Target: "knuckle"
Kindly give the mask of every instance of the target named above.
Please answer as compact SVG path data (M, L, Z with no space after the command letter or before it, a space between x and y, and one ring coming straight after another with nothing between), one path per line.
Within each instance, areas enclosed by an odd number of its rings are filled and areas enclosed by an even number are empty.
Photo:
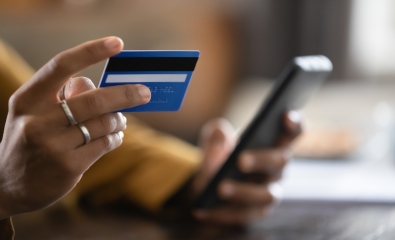
M97 54L99 49L98 49L96 45L92 44L86 44L84 48L84 50L87 55L87 56L91 57L95 57ZM88 43L90 43L89 41Z
M22 136L26 143L30 145L37 146L41 145L43 141L43 134L42 127L35 121L30 117L23 117L20 121L19 125L22 129Z
M104 153L110 152L111 151L115 149L121 145L122 141L122 137L117 133L113 133L106 136L102 137L102 148Z
M117 123L117 121L113 114L106 114L99 117L101 127L107 132L112 132L116 129Z
M51 138L42 138L42 139L40 142L40 147L45 150L47 156L51 156L56 159L60 160L62 162L66 162L64 161L64 147L63 149L62 145L58 144L59 142Z
M12 94L8 101L8 105L9 111L14 113L17 114L24 110L22 110L22 106L21 102L22 98L18 96L19 95L15 93L13 94Z
M108 135L101 137L101 142L102 148L104 152L108 152L112 150L113 148L113 142L114 142L112 137L111 135Z
M117 132L125 129L126 127L126 121L124 116L120 113L116 113L112 114L112 115L114 127L113 132Z
M103 102L100 97L96 96L87 96L89 97L85 98L85 104L86 108L95 111L100 110L103 106Z
M23 115L27 113L27 112L31 112L32 108L32 99L21 91L17 90L16 92L12 94L8 100L8 111L13 114L16 115Z
M116 118L117 125L117 129L122 130L124 130L127 126L127 120L125 116L121 113L118 113L114 115L115 120Z
M55 57L50 60L49 65L52 71L57 72L63 73L68 72L66 73L71 72L70 65L64 60L63 53L59 53L59 54L55 56Z
M20 128L22 138L27 145L35 147L38 147L46 152L51 155L58 154L62 148L59 148L59 141L53 139L50 132L48 132L48 121L45 121L45 119L38 119L35 117L24 116L19 119L18 125Z
M136 86L130 85L125 85L124 88L124 93L125 99L129 102L135 102L137 100L139 95Z
M72 175L77 175L81 174L81 169L79 165L80 164L75 164L75 161L70 161L69 156L65 155L67 154L62 154L62 156L59 156L57 159L57 165L62 171L64 173Z
M38 123L30 121L26 121L23 123L22 138L26 145L33 149L35 149L43 154L43 156L48 157L52 159L62 159L64 155L64 149L57 139L55 139L45 131L42 123Z

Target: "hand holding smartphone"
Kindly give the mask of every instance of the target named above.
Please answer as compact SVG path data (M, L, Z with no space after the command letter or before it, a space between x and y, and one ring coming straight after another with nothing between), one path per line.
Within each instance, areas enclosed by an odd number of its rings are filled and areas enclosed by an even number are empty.
M195 208L210 208L218 205L221 201L217 195L217 188L219 183L224 179L232 179L242 181L245 179L246 175L241 172L235 164L241 152L247 149L261 149L273 147L282 132L283 118L284 111L301 109L307 102L310 98L320 87L332 71L332 63L326 56L318 56L309 56L295 57L285 68L281 73L275 83L268 97L256 115L240 138L239 142L229 157L198 198L194 205Z

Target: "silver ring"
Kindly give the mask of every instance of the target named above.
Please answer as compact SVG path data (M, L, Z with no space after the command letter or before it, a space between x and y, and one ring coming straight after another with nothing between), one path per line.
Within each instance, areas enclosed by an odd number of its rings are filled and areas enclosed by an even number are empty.
M77 125L80 129L83 134L85 140L85 144L88 144L91 140L90 134L88 130L85 126L84 124L80 123L77 124Z
M68 119L71 125L74 125L78 123L76 122L72 113L67 104L66 100L62 100L61 103L62 108Z
M63 86L58 95L60 100L65 100L66 99L65 96L65 90L66 84L64 85Z

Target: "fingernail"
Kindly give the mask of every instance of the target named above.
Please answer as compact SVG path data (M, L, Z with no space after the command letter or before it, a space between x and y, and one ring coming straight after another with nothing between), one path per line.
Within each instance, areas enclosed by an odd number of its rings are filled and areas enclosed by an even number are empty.
M119 112L118 113L119 117L122 119L126 122L127 119L126 118L123 113Z
M251 154L246 153L242 155L241 162L241 170L247 173L252 171L254 166L255 166L256 162L256 161L253 155Z
M120 132L118 132L119 137L123 140L124 136L124 134L121 130Z
M277 182L273 182L275 183L271 183L268 185L268 189L271 194L274 198L275 203L276 202L278 202L282 199L283 193L283 189L281 185Z
M150 99L151 95L151 93L148 87L147 87L143 85L139 85L138 87L138 91L140 95L143 99Z
M293 111L289 111L288 116L291 121L295 123L297 123L301 121L301 116L299 112L297 111L291 110Z
M232 183L225 182L221 184L220 189L220 193L222 197L227 198L232 196L233 194L234 196L235 188Z
M119 38L115 37L111 37L107 39L104 43L106 47L110 49L120 47L118 46L122 44L122 40Z
M123 120L124 128L122 130L126 129L127 122L127 118L120 112L117 113L120 119Z

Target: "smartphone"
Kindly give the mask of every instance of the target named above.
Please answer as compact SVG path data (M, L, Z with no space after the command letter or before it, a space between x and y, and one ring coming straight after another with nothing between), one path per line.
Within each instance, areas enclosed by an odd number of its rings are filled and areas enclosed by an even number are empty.
M217 195L217 187L221 180L226 178L241 181L246 177L238 168L236 164L239 155L243 150L250 149L260 149L273 147L278 139L283 130L283 117L285 112L289 110L295 110L303 108L311 97L321 86L328 77L332 71L332 63L327 57L320 55L314 55L312 56L301 56L293 58L280 74L274 84L270 93L255 116L241 136L237 145L233 151L217 173L211 180L205 189L194 204L194 208L210 208L218 205L221 201Z

